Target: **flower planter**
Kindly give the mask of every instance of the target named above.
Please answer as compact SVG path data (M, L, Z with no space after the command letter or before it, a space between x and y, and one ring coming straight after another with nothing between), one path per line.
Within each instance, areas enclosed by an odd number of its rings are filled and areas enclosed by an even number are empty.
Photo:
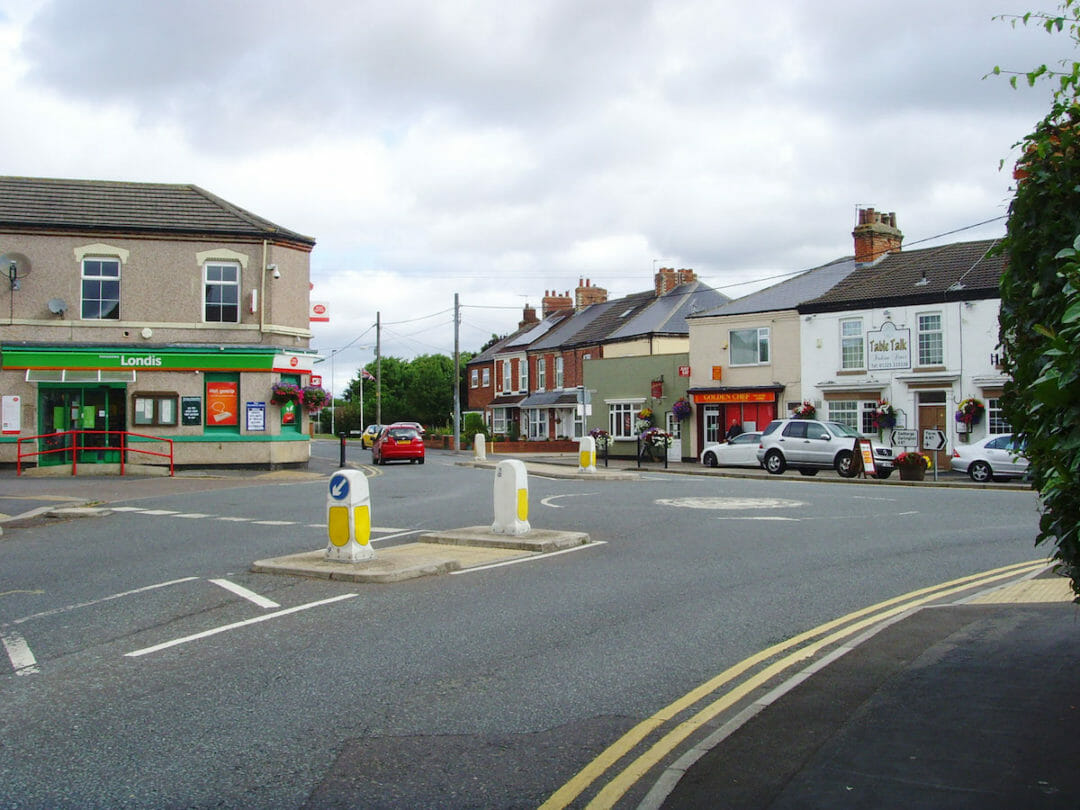
M901 480L921 481L925 480L925 475L926 471L921 465L915 464L916 465L909 464L898 466L899 475Z

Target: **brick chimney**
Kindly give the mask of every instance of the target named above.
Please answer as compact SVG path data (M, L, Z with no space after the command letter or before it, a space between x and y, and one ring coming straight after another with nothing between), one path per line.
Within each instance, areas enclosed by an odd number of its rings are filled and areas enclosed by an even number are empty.
M539 323L535 308L526 303L523 310L523 319L519 322L518 327L520 329L528 325Z
M873 263L888 253L900 251L903 235L896 226L896 215L894 211L884 215L872 208L858 210L858 223L852 234L854 239L855 259L856 263Z
M553 313L564 310L568 310L573 308L573 303L568 290L562 295L558 295L555 290L545 290L545 294L542 300L542 317L546 317Z
M660 268L655 277L655 292L657 297L664 295L672 290L679 285L692 282L696 280L696 275L692 269L688 269Z
M579 284L575 291L575 309L580 310L597 303L602 303L607 301L607 290L596 286L592 286L589 279L579 279Z

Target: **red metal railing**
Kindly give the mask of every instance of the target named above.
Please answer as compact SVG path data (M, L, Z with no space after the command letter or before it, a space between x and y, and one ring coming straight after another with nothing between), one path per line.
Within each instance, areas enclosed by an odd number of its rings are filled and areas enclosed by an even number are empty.
M135 453L169 459L169 475L174 476L173 440L161 437L124 431L90 430L69 430L47 434L18 438L17 443L17 475L21 475L23 459L46 457L56 454L70 454L72 469L72 475L76 475L80 454L84 457L90 453L98 453L115 452L119 453L120 474L124 476L127 453ZM146 440L166 443L167 452L145 449L128 444L128 437L135 437ZM88 436L102 436L106 442L109 436L119 436L119 444L87 445L84 438ZM34 449L24 451L22 443L44 441L45 449L37 449L37 444L31 445Z

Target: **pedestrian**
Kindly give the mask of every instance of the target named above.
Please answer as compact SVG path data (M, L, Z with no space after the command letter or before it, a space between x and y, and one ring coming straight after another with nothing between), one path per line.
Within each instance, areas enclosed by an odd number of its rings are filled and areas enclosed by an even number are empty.
M727 432L726 437L729 442L736 437L744 432L740 424L737 419L733 419L731 424Z

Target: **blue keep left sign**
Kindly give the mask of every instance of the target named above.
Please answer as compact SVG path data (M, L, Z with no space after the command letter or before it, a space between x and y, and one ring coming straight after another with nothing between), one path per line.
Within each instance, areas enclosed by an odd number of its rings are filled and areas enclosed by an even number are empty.
M332 476L329 483L329 492L332 499L339 500L344 500L348 498L349 492L349 479L344 475L339 473Z

